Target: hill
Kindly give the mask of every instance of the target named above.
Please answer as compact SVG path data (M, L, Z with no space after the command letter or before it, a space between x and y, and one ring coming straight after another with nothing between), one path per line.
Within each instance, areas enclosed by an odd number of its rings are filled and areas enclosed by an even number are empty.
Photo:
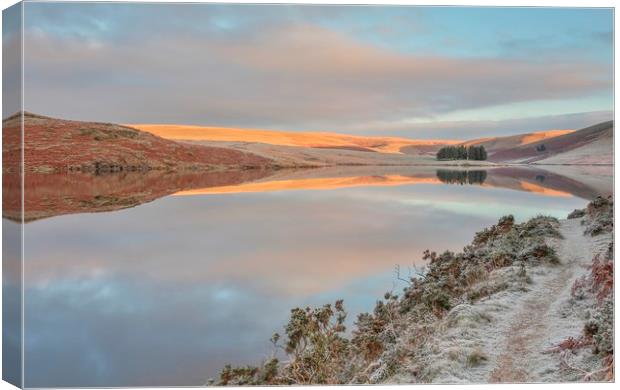
M565 150L558 153L552 154L540 160L533 160L538 164L587 165L606 164L613 165L614 161L613 154L613 121L609 121L590 127L581 130L572 134L556 139L551 145L547 145L549 150L553 150L557 147L558 150ZM569 147L563 147L563 143L571 146Z
M190 145L169 140L130 127L107 123L74 121L48 117L25 112L24 117L24 161L26 171L45 172L76 171L99 172L193 169L205 169L214 170L266 167L272 165L273 160L242 151L199 145ZM3 155L7 160L16 155L20 144L20 114L15 114L3 120Z
M298 132L269 130L177 125L131 124L132 127L155 134L163 138L174 140L235 142L257 143L284 146L361 151L387 153L401 153L405 147L411 152L407 154L422 154L435 153L441 146L458 143L458 141L450 140L419 140L395 137L379 137L357 136L343 134L323 132Z
M489 160L495 162L577 165L613 164L613 121L608 121L575 131L555 131L497 138L490 140L475 140L466 142L465 145L484 145L489 154Z
M274 159L280 164L293 166L360 165L384 165L401 164L406 165L429 164L440 148L447 145L461 144L467 146L484 146L488 153L490 162L503 163L523 163L585 165L613 163L611 141L613 134L613 122L606 122L581 130L548 130L502 137L490 137L470 140L465 142L452 140L420 140L397 137L371 137L322 132L298 132L252 129L175 125L137 124L131 126L157 135L167 139L210 146L219 146L248 152Z
M553 130L502 137L493 137L467 141L441 140L419 140L394 137L371 137L321 132L294 132L267 130L175 125L142 124L127 126L108 123L72 121L25 113L24 159L27 171L42 172L57 172L68 171L105 172L159 170L227 170L253 168L314 167L364 165L460 165L464 162L437 161L434 154L445 145L483 145L487 149L489 160L474 165L519 164L535 163L540 164L590 165L613 163L613 122L606 122L581 130ZM19 160L19 116L13 115L3 121L3 157L6 171L17 165L9 162Z
M488 137L470 140L462 143L465 146L484 146L488 153L491 155L503 150L515 148L556 137L574 132L574 130L549 130L545 131L541 131L500 137Z

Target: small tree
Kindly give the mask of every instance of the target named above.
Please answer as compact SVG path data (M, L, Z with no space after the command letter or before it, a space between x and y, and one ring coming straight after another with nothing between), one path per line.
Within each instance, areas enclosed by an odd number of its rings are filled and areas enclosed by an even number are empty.
M467 159L470 160L475 160L476 158L476 152L477 148L475 146L471 145L470 145L467 150Z

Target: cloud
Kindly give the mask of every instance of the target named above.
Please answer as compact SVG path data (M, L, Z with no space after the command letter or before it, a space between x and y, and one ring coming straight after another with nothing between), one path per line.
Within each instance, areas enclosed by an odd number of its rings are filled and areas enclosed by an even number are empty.
M520 59L484 58L467 58L406 54L358 41L348 35L318 25L301 22L254 26L250 34L248 30L216 34L188 32L124 42L97 39L91 36L62 36L31 28L26 35L26 108L31 111L71 118L125 122L148 122L206 124L303 129L349 126L371 121L386 121L407 118L431 118L452 111L534 100L566 99L611 90L611 67L587 61L556 62L547 58Z
M345 129L348 132L360 134L387 134L397 136L405 136L423 139L461 139L465 140L484 137L508 135L554 129L580 129L598 123L613 119L613 111L595 111L591 112L573 113L568 114L539 116L498 120L420 121L414 123L392 122L376 122L364 124Z
M595 32L592 34L594 39L599 42L603 44L613 46L614 37L614 33L612 29L609 31Z

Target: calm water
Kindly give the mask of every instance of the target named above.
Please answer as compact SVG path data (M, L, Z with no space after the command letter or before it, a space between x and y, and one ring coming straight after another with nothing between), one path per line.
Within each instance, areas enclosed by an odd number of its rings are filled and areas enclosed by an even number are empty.
M167 196L133 208L109 212L62 215L29 222L25 228L25 332L26 387L54 386L202 385L227 363L255 363L272 353L268 339L275 330L281 333L291 307L317 305L343 298L351 321L361 312L372 310L376 299L391 289L399 293L403 286L395 283L394 267L399 264L405 274L408 266L419 263L423 249L458 250L470 241L475 232L497 221L500 216L511 213L521 221L540 213L561 217L586 204L588 200L563 192L542 193L484 185L420 183L385 186L362 186L328 189Z

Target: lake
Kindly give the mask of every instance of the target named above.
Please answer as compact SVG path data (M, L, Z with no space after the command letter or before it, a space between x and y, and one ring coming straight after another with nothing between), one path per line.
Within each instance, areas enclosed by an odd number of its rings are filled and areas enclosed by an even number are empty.
M248 172L245 177L214 182L197 178L132 178L41 175L27 178L24 281L25 299L25 385L29 387L202 385L226 364L256 364L271 355L270 336L276 331L282 333L292 307L313 306L344 299L349 328L358 313L372 310L376 301L387 291L400 292L405 285L397 280L396 266L405 279L413 266L420 266L423 250L459 250L470 242L475 232L496 222L502 215L513 214L519 222L541 213L561 218L599 194L608 195L612 190L612 167L598 168L595 173L510 168L465 173L427 168L364 168L279 172L269 175ZM164 191L153 183L168 183ZM4 218L3 223L10 228L15 223ZM6 210L5 218L16 217Z

